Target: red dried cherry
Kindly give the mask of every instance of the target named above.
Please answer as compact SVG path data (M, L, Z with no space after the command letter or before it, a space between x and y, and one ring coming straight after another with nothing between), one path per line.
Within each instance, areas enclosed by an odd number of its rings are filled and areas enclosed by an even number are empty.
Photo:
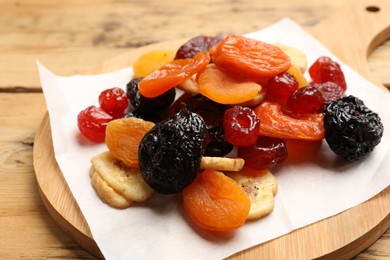
M297 89L289 98L287 102L287 106L290 111L294 114L299 116L300 115L312 114L322 112L323 108L325 104L325 101L320 91L316 88L312 86L307 86L302 88Z
M241 146L246 146L251 145L256 142L260 127L260 121L257 116L253 110L247 107L235 106L225 111L224 115L223 126L226 140L230 143L234 145Z
M280 163L286 159L288 155L287 149L285 143L283 139L271 137L263 136L259 136L254 144L250 146L238 147L238 157L245 159L245 165L255 169L267 169L271 168Z
M105 138L105 132L107 124L114 118L99 107L91 106L81 111L78 115L78 127L82 135L89 140L96 143L104 142Z
M103 110L114 118L122 118L128 106L128 100L126 92L120 88L116 87L113 88L107 89L101 92L99 96L99 102L100 106Z
M322 56L317 59L312 65L309 69L308 71L312 79L315 83L318 83L333 82L339 85L345 91L347 87L344 75L339 64L328 57Z
M273 77L268 81L267 88L267 97L272 100L278 102L282 104L286 103L290 95L297 89L299 84L298 83L294 76L287 72L284 72Z
M323 83L313 83L312 86L318 89L321 93L326 103L327 102L332 100L336 100L341 98L344 97L345 93L345 91L342 87L337 84L333 82L327 82Z

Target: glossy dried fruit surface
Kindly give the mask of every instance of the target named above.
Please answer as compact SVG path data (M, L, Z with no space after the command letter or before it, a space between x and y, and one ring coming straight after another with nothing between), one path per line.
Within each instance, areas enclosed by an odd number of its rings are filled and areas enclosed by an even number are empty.
M180 47L177 51L175 57L175 59L180 59L191 58L201 51L209 51L209 49L221 41L223 38L219 36L210 36L200 35L195 37L194 37L189 40L181 46Z
M126 93L123 89L116 87L108 89L107 89L101 92L98 99L99 101L100 107L114 118L122 118L128 106L128 101Z
M325 102L321 92L315 87L309 85L305 87L297 89L291 94L287 101L287 107L291 110L290 112L296 116L308 115L309 114L322 113Z
M99 107L91 106L79 112L77 119L77 124L80 132L84 137L93 142L97 143L104 142L105 138L105 133L107 124L114 118Z
M133 67L134 73L134 77L138 78L139 77L144 77L148 75L154 71L160 68L167 63L172 61L173 60L175 55L175 51L171 50L155 50L144 54L141 56L134 62Z
M294 76L288 72L284 72L282 73L277 75L273 77L268 81L267 88L267 98L274 101L278 102L282 104L286 103L291 94L297 89L299 85L298 82Z
M210 61L210 57L208 52L200 52L192 58L174 60L166 64L159 69L154 71L150 74L142 79L138 84L139 92L144 96L150 98L156 97L162 94L170 89L187 80L204 68L208 65Z
M317 140L321 140L324 138L323 113L309 115L301 118L294 118L284 113L280 104L266 101L254 109L261 122L259 134L267 136L290 139Z
M220 68L219 68L212 63L203 70L198 73L196 79L198 86L199 91L201 94L214 101L221 104L235 104L242 103L248 101L252 99L261 91L262 87L261 85L245 77L238 76Z
M207 170L202 173L198 174L197 178L188 187L183 190L183 205L185 210L192 221L199 227L206 230L225 232L235 230L244 224L247 218L251 204L249 197L241 187L233 180L225 175L221 172L211 170Z
M133 167L138 167L138 147L141 141L145 134L153 128L154 123L146 121L145 120L133 117L131 118L125 118L117 119L112 121L107 125L105 142L111 154L116 158L120 160L127 165Z
M317 59L312 65L309 69L309 73L311 78L312 78L313 82L318 83L333 82L337 84L345 90L347 89L347 87L343 71L341 69L340 65L335 61L328 57L322 56Z
M226 139L232 144L238 146L247 146L251 145L256 142L258 135L260 127L260 121L255 112L251 108L239 106L235 106L225 111L224 118L223 126L225 134Z
M160 193L168 194L177 193L190 184L195 178L200 166L200 162L203 155L206 143L206 126L203 119L198 114L190 112L189 110L183 109L174 116L154 126L143 138L139 146L138 160L140 169L145 181L155 190Z
M340 156L349 161L356 161L361 159L373 151L375 147L379 144L383 135L384 128L379 116L364 105L363 101L353 96L348 96L334 101L330 101L325 107L325 115L324 119L325 133L326 140L332 150Z
M222 126L210 126L212 127L207 127L208 139L208 140L206 148L204 155L207 156L219 157L223 157L233 150L233 145L226 140L225 134Z
M250 146L246 146L238 147L238 157L245 159L245 165L250 167L254 169L268 169L273 167L284 161L287 157L288 153L285 142L284 143L283 139L278 138L263 136L259 136L255 143Z
M244 75L252 79L266 79L272 77L285 71L290 67L291 63L290 59L279 47L260 41L237 35L231 35L226 37L219 43L210 49L213 62L218 66L225 68L236 74Z
M345 91L342 87L337 84L333 82L327 82L323 83L316 83L310 84L314 87L320 91L326 103L327 102L332 100L336 100L345 96Z

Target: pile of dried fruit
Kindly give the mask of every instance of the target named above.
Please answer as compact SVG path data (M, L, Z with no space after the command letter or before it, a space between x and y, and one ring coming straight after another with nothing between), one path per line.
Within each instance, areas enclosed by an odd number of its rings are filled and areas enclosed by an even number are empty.
M128 83L126 94L116 88L104 91L99 98L100 107L90 107L80 112L78 119L78 125L82 134L91 141L98 142L105 141L109 151L92 158L91 178L93 186L102 200L115 207L126 208L134 202L144 201L152 195L153 191L164 194L182 193L185 212L196 225L207 230L226 231L238 228L248 220L262 217L273 211L273 199L277 191L277 179L267 170L284 161L288 155L285 140L321 141L325 138L330 148L347 160L358 160L371 152L380 141L384 129L380 118L355 97L344 97L347 87L344 75L338 63L327 57L320 57L309 67L310 84L303 75L307 63L305 55L296 49L282 45L274 45L240 36L231 35L224 38L200 36L194 38L182 45L175 54L171 51L154 51L141 56L134 65L135 78ZM185 93L175 101L176 89L181 89ZM132 105L133 110L126 109L129 101Z

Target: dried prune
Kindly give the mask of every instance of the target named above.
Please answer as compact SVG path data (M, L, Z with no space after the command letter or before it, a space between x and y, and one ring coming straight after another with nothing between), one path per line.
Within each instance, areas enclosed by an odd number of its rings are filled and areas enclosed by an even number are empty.
M226 139L224 134L224 130L222 126L209 126L211 127L207 127L209 141L206 147L205 153L204 154L205 156L209 156L222 157L232 151L233 147L233 145L229 143Z
M213 101L204 96L198 93L197 95L189 97L184 100L178 99L173 106L174 112L178 111L184 107L195 113L199 114L204 120L207 126L218 126L222 124L223 120L223 115L226 109L227 109L231 106L221 104Z
M356 161L361 159L371 152L380 143L383 133L384 128L380 118L378 115L365 106L362 100L356 97L350 95L337 100L328 102L325 107L324 112L324 116L325 138L330 147L335 153L348 161Z
M223 38L219 36L207 36L201 35L192 38L181 46L178 50L175 56L175 59L194 58L192 57L201 51L207 51L212 47L221 41Z
M133 78L127 85L127 96L130 102L133 106L136 111L141 114L146 114L155 111L159 111L167 109L173 102L175 98L176 93L174 88L169 90L163 94L154 98L147 98L141 95L138 89L138 83L143 78Z
M184 108L173 116L154 126L143 138L139 146L138 155L139 164L141 173L145 181L155 190L160 193L167 194L171 194L180 192L194 180L199 170L201 159L204 153L206 142L206 126L201 116Z

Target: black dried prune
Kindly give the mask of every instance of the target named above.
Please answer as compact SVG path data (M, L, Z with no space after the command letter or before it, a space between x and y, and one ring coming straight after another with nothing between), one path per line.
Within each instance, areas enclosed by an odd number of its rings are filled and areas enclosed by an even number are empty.
M363 101L355 97L350 95L337 100L328 102L324 109L324 116L325 138L331 149L337 154L349 161L356 161L361 159L372 151L380 142L384 130L383 125L379 116L364 105Z
M127 85L127 96L130 102L139 115L149 115L152 113L159 113L165 110L172 104L175 99L176 93L174 88L167 91L163 94L154 98L147 98L141 95L138 90L138 83L143 78L133 78Z
M221 41L223 38L219 36L205 36L201 35L192 38L181 46L178 50L175 56L175 59L193 58L198 52L203 51L207 51L212 47Z
M206 147L206 149L204 155L207 156L222 157L226 155L230 152L231 152L234 146L227 141L224 134L224 130L222 126L211 126L207 128L209 141Z
M194 180L199 170L201 159L204 153L206 140L206 127L204 121L201 116L186 109L183 109L173 116L154 126L143 138L139 146L138 155L140 171L146 183L159 193L167 194L171 194L180 192Z

